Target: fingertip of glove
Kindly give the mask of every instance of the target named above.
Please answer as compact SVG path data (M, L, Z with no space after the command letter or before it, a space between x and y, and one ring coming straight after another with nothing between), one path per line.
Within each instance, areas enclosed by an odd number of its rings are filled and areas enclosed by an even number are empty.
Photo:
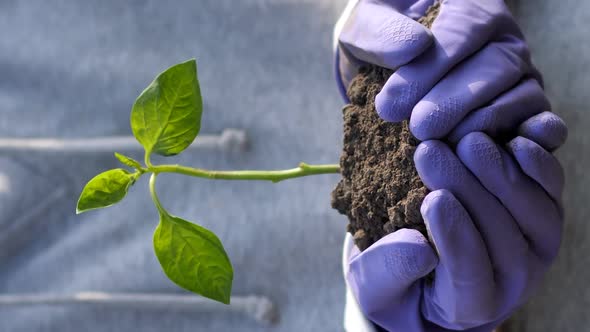
M430 244L423 234L416 230L412 229L401 229L381 239L384 240L380 244L376 243L375 249L379 251L384 260L386 269L399 280L415 280L423 277L435 268L438 263L438 258Z
M377 43L385 46L382 50L382 65L386 67L394 70L412 61L426 51L433 43L434 39L431 31L420 24L407 17L394 19L386 24L383 32L378 34L382 40Z
M482 132L471 132L466 135L462 138L461 138L457 144L457 153L469 151L479 145L486 144L490 144L491 140L487 135Z
M421 206L420 211L423 216L427 216L430 212L435 210L439 207L441 202L449 199L449 197L454 197L451 192L445 189L440 189L431 192L425 197ZM426 217L425 220L426 222Z
M404 120L409 119L414 105L413 101L414 101L417 95L417 89L415 84L409 83L405 86L393 86L388 81L382 90L376 95L375 102L375 107L378 114L381 119L387 122L400 122ZM393 75L390 81L395 79Z
M438 265L438 257L424 236L418 231L411 229L401 229L381 239L364 251L349 263L349 270L346 276L350 286L364 308L380 307L383 301L392 296L398 296L404 292L416 281L430 273Z
M441 161L443 157L441 152L444 151L445 145L443 142L436 140L428 140L422 142L418 145L414 154L414 161L417 167L420 165L429 165L434 166L436 160Z
M502 155L495 142L488 136L484 133L480 132L474 132L468 134L460 140L456 148L457 155L466 166L473 171L478 170L482 171L486 169L500 169L502 164Z
M411 112L411 115L409 125L410 130L416 138L422 141L433 139L436 139L443 136L444 130L448 129L449 115L443 110L438 109L436 104L426 101L419 101Z
M510 141L506 144L507 149L514 154L517 155L523 152L523 151L527 151L527 152L535 148L535 143L534 143L530 140L526 138L521 136L517 136Z
M393 96L389 96L386 92L382 91L376 95L375 100L375 106L378 116L383 120L387 122L399 122L409 117L410 112L405 111L400 107L398 102Z
M420 231L413 229L408 229L404 228L396 231L396 232L386 235L360 254L361 256L367 253L376 252L386 255L397 250L402 252L410 256L415 256L431 250L429 242Z
M436 239L446 235L454 229L456 224L460 222L466 218L462 213L462 207L453 194L449 190L443 189L439 189L428 194L425 198L421 207L421 212L429 234L430 240L436 244Z
M538 143L546 149L551 151L556 149L565 143L568 135L568 128L564 121L554 113L546 111L532 117L521 124L518 131L519 135L526 137Z

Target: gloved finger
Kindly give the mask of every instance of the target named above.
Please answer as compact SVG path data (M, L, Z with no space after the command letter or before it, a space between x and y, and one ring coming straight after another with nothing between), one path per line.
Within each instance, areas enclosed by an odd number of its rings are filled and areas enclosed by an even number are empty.
M557 158L536 143L524 137L516 137L506 145L507 151L515 158L523 172L538 183L549 195L554 201L560 204L565 182L563 169Z
M504 18L509 13L502 1L497 0L468 3L462 1L444 1L441 6L440 12L431 29L435 40L433 45L423 54L408 64L399 68L388 80L381 91L376 97L375 103L376 109L381 118L386 121L397 122L409 118L413 108L428 91L455 66L488 43L494 34L498 32L497 25L501 24L503 29L513 28Z
M394 69L410 61L422 53L432 44L433 40L430 31L419 23L400 13L390 6L377 2L361 1L354 8L349 18L344 25L339 38L340 46L358 60L387 68Z
M502 274L508 274L523 263L525 259L522 248L526 248L526 242L512 217L494 196L490 194L468 170L447 145L440 141L432 140L423 142L418 146L414 155L414 160L419 176L427 187L431 190L447 189L459 200L468 212L480 233L485 243L490 258L496 271Z
M514 218L520 229L528 241L533 252L544 261L551 261L556 254L560 244L562 223L558 207L545 192L541 186L523 173L518 165L507 152L497 146L493 140L483 133L477 132L466 135L457 146L457 154L466 167L473 173L487 190L500 200Z
M500 43L491 43L469 59L463 62L444 77L413 109L410 120L410 128L415 137L421 140L438 139L445 136L471 111L487 104L503 92L508 90L516 84L528 70L529 65L523 60L528 52L525 44L519 40L513 40Z
M554 113L546 111L530 118L521 124L518 130L518 134L523 137L525 137L537 143L547 150L552 151L560 147L566 140L568 133L567 127L564 121Z
M491 137L497 137L512 131L516 128L524 121L534 115L543 111L550 110L551 106L542 88L536 79L526 79L521 82L515 87L506 92L493 101L490 105L479 109L468 114L449 134L447 138L452 144L457 144L459 140L469 133L477 131L485 132Z
M410 323L410 321L420 322L420 315L405 317L408 312L419 312L420 296L421 289L418 281L432 271L438 263L438 258L429 243L419 231L408 229L401 229L384 237L349 261L349 271L347 275L347 279L352 291L364 312L371 320L383 326L388 326L391 319L396 319Z
M439 263L435 270L435 281L432 286L426 289L424 310L425 318L440 326L455 330L462 330L481 325L490 321L490 313L494 312L495 283L491 263L483 240L467 212L451 192L443 189L431 192L425 198L421 207L421 212L431 239L434 244L439 256Z

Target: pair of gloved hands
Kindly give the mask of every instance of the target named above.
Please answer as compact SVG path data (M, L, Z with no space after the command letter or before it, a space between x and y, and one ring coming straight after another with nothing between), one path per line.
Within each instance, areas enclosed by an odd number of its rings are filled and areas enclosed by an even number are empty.
M564 182L563 170L551 152L563 144L568 131L563 121L550 111L550 105L544 93L542 78L531 62L529 50L521 32L502 0L443 0L439 15L430 31L414 20L423 15L434 0L359 0L341 30L336 57L338 79L342 93L361 65L370 63L396 70L375 99L377 112L386 122L410 119L411 132L423 142L418 146L414 158L419 175L431 192L424 200L421 209L433 247L418 231L403 229L385 237L360 254L356 248L349 258L348 282L365 315L386 330L405 332L463 330L474 331L491 331L528 299L558 252L562 228L561 198ZM422 279L435 269L435 281L429 284Z

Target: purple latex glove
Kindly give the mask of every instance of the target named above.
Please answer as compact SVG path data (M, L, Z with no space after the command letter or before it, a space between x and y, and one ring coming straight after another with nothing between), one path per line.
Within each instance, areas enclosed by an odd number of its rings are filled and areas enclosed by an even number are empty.
M350 257L348 282L363 311L371 320L390 331L491 331L527 300L554 259L559 248L562 228L561 201L564 180L562 168L553 155L528 138L516 137L502 148L483 132L466 134L458 143L455 154L444 142L433 140L420 143L414 158L417 169L426 186L432 191L426 198L421 209L434 248L415 230L402 229L385 237L360 254L357 249ZM436 279L430 284L422 278L434 269ZM523 123L524 128L535 128Z
M550 112L551 106L538 82L532 78L523 81L518 85L495 99L487 106L476 110L467 115L449 134L446 138L453 144L457 144L466 134L477 131L484 132L495 139L501 140L507 137L513 137L517 135L525 137L539 144L547 150L552 151L561 146L567 138L567 128L564 122L557 115Z
M398 23L389 23L386 17L391 16L391 22L397 22L405 15L414 18L421 16L433 0L410 1L406 0L360 0L347 24L343 26L339 39L339 51L337 55L339 84L344 87L359 64L371 63L397 70L388 80L375 100L377 112L385 121L399 121L410 118L410 127L414 135L421 140L445 138L471 111L487 106L496 107L493 103L495 98L521 84L535 85L527 87L536 105L542 107L545 100L542 88L541 76L531 63L529 51L523 36L503 0L444 0L441 5L440 12L431 29L435 42L424 52L421 47L427 42L407 42L402 36L408 35L397 27ZM404 57L384 50L393 45L403 52ZM527 104L518 105L536 114L550 109L534 109ZM394 39L391 34L399 36L404 42L385 43ZM374 23L370 23L373 16L378 16ZM385 30L387 37L379 38ZM412 24L412 29L417 31L418 27ZM535 84L526 83L531 79Z
M338 46L335 64L337 82L342 96L347 102L346 89L362 65L373 64L392 69L397 68L413 60L425 51L433 42L432 33L410 17L419 18L432 2L432 0L424 1L404 0L392 1L388 4L383 1L371 1L361 0L352 10L342 28L338 38Z

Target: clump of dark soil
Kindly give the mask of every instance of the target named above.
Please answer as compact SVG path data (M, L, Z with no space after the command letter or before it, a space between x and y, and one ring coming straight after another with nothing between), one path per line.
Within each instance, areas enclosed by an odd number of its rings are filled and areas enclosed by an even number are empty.
M348 230L354 237L356 244L362 251L384 236L401 228L413 228L422 232L426 231L420 212L420 206L428 191L420 180L413 162L413 155L419 142L409 131L407 120L400 123L388 123L379 118L375 110L374 98L393 71L374 66L363 68L351 84L347 94L352 102L343 109L344 119L344 147L340 162L342 179L332 194L332 206L341 213L347 215L349 221Z
M410 132L407 121L396 123L389 123L382 120L377 114L374 103L375 97L391 74L391 70L373 66L362 68L346 92L352 103L344 107L344 144L340 162L342 178L332 194L332 207L349 218L348 230L353 236L356 244L360 250L364 250L384 236L402 228L416 229L426 235L426 229L420 211L421 204L428 191L420 179L414 166L413 155L419 142ZM427 14L418 21L429 28L438 13L438 4L429 9Z

